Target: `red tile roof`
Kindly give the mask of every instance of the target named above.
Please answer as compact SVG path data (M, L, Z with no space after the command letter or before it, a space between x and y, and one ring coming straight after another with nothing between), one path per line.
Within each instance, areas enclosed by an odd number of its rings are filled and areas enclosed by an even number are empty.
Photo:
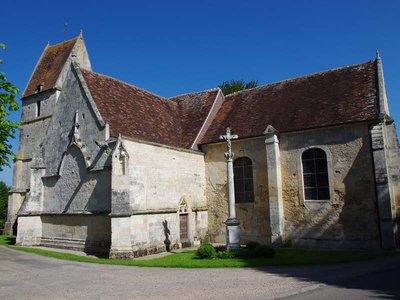
M178 104L178 109L181 122L182 134L181 146L185 148L190 148L195 140L207 117L218 93L219 89L215 89L201 92L182 95L171 98L170 99Z
M61 43L51 46L47 46L40 60L37 65L27 86L22 97L23 98L31 95L36 93L37 87L38 85L43 84L42 91L46 91L55 87L57 80L78 38L74 38L74 39Z
M181 132L180 119L178 111L178 105L174 102L139 88L104 75L97 74L87 70L81 69L82 74L99 111L105 122L109 124L110 128L110 135L114 136L123 135L152 142L179 147L181 146Z
M200 143L204 144L218 141L219 135L226 132L226 127L231 127L233 133L242 138L262 135L267 126L271 125L281 132L286 132L374 119L378 118L378 106L376 92L376 62L368 62L361 64L337 69L266 85L236 93L226 96L223 104Z
M81 69L82 74L92 96L101 115L105 122L109 124L110 128L110 135L115 137L121 134L126 136L148 141L183 148L190 148L197 136L210 110L219 90L213 90L190 94L183 95L168 99L110 77L92 72L87 70Z

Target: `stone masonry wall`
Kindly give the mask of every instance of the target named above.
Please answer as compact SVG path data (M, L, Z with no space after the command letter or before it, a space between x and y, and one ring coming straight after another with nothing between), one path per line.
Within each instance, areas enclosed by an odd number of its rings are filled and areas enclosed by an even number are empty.
M339 248L376 248L380 246L377 216L370 137L367 124L358 124L279 135L280 143L285 223L285 237L287 242L301 246ZM303 191L302 185L301 154L306 147L326 147L331 155L332 161L327 168L331 168L330 173L334 198L327 201L303 201L300 195Z
M191 244L202 239L206 235L207 223L207 217L205 191L205 179L204 158L202 154L191 151L162 146L123 138L121 146L113 155L112 182L112 240L111 257L139 256L162 251L168 243L170 247L181 247L178 209L183 202L187 203L188 223L188 239Z
M79 80L77 71L70 64L61 93L56 104L44 138L38 147L30 168L30 189L19 212L21 218L21 224L27 222L28 218L35 216L42 216L43 232L40 236L42 243L48 246L63 247L78 247L90 251L94 249L98 252L101 245L105 245L103 251L109 251L111 228L110 217L101 217L110 212L111 208L111 148L97 146L104 143L109 138L106 128L100 124ZM23 243L29 243L28 234L25 225L17 229ZM87 237L83 236L82 232L87 232ZM91 227L92 233L88 231Z
M269 210L268 201L268 187L265 142L265 137L254 138L256 139L236 140L232 142L232 150L234 153L234 160L240 157L246 156L252 160L253 168L253 180L255 201L251 203L236 203L236 215L241 223L241 243L245 243L248 241L258 241L265 244L270 242ZM226 243L226 232L224 223L228 217L227 188L227 166L224 154L226 147L225 143L209 144L205 148L206 156L205 154L207 185L207 196L209 216L209 233L210 237L213 242L222 243Z

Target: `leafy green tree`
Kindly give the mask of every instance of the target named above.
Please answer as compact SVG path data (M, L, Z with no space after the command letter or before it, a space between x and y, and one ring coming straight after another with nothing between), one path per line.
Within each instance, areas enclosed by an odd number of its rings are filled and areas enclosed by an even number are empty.
M219 87L222 91L224 95L226 95L234 93L239 91L256 87L258 85L258 81L252 80L246 83L244 80L229 80L231 81L226 81L222 83Z
M14 154L11 152L12 147L9 141L10 138L15 138L15 132L19 125L19 123L8 120L6 118L10 113L12 111L18 111L18 103L16 97L19 91L19 89L7 80L5 73L0 71L0 171L2 171L5 166L10 166L10 157L15 158ZM3 50L7 49L5 45L0 43L0 48ZM4 60L0 59L0 64L2 64Z
M7 210L8 204L7 206L8 200L8 192L10 188L2 181L0 181L0 232L2 232L5 223L7 218Z

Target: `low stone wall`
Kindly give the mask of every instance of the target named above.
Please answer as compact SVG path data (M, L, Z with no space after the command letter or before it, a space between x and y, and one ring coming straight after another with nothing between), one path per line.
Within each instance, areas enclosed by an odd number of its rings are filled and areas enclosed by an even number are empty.
M20 216L17 220L18 224L17 228L18 228L17 234L16 245L31 246L40 245L42 232L42 225L41 221L40 216Z
M85 214L79 215L58 215L27 216L20 216L18 219L18 226L17 245L31 246L38 245L49 247L68 249L83 251L87 253L109 253L111 242L111 221L109 216L105 215L89 215Z
M45 246L79 250L90 253L91 252L98 252L102 253L109 252L111 241L111 221L109 216L105 215L91 215L84 214L80 215L41 215L42 225L42 240L41 245Z
M193 246L200 243L206 233L207 215L207 211L202 211L198 212L193 212L189 213L188 238L185 242L180 241L179 213L149 214L134 215L125 217L113 217L111 221L112 227L112 243L110 253L110 258L131 258L153 254L163 252L170 250Z

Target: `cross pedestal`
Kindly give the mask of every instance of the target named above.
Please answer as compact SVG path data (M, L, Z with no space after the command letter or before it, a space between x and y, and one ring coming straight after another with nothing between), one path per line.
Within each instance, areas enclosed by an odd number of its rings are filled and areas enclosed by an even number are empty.
M235 206L234 178L233 165L233 157L234 155L231 148L231 139L236 139L239 137L236 135L231 135L229 126L225 135L221 135L219 139L227 141L227 152L225 153L225 157L227 160L227 178L228 200L228 208L229 214L228 218L225 222L227 229L226 227L227 250L236 250L240 249L240 223L238 219L236 219Z
M240 248L240 222L237 218L232 219L228 218L225 222L226 226L226 237L227 249L228 251L235 250L239 250Z

